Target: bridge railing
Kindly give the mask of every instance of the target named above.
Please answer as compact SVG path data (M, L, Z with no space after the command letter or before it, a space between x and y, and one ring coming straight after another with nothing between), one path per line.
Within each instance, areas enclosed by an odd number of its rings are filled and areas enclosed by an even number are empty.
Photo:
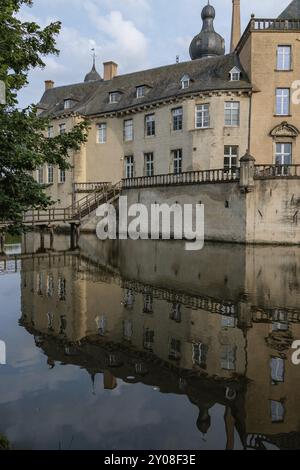
M240 172L238 168L235 171L227 170L221 169L202 171L194 171L177 174L164 174L147 177L147 176L123 179L122 184L123 189L128 189L148 187L178 185L199 184L206 183L229 182L239 181Z
M72 211L68 208L51 208L46 210L40 209L27 211L24 215L23 222L24 224L37 225L46 224L44 225L50 224L55 221L56 222L65 222L72 219Z

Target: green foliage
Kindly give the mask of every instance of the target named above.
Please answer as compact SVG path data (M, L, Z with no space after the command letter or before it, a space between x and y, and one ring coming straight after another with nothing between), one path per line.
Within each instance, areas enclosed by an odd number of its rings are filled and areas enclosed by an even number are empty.
M14 221L16 226L22 222L23 212L30 208L47 207L51 202L48 197L44 194L43 189L32 177L32 172L42 165L49 164L65 169L70 168L69 157L71 152L79 150L81 145L86 142L88 126L88 122L84 121L74 127L70 132L51 139L45 137L49 122L37 116L36 109L33 105L23 110L18 109L17 92L28 84L28 74L30 70L40 67L44 67L43 56L50 54L58 54L56 47L56 37L59 33L61 26L60 22L52 23L43 29L34 22L21 22L17 16L22 6L32 6L32 0L1 0L0 17L0 78L6 85L7 97L6 105L0 105L0 224L4 221Z

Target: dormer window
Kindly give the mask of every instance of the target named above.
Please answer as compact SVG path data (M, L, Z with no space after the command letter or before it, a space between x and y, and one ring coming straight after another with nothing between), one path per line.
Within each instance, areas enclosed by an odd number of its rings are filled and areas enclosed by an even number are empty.
M66 110L71 109L74 105L74 101L70 99L66 99L64 102L64 109Z
M119 102L120 98L120 93L118 92L111 92L109 95L109 100L110 104L114 104Z
M181 88L184 89L188 89L190 87L190 83L191 81L190 76L186 74L186 75L183 76L181 80Z
M146 92L146 86L144 85L142 86L140 86L136 87L136 98L143 98L145 96Z
M229 75L230 73L230 81L240 81L241 77L241 72L239 68L238 67L234 67L230 72Z

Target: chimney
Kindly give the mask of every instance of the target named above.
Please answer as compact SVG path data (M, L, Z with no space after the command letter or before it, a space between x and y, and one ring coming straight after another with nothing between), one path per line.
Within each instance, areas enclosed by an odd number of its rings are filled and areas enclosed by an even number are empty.
M231 40L231 44L230 51L231 53L235 51L237 45L241 37L241 21L240 4L240 0L232 0L232 21Z
M54 88L54 81L50 80L46 80L45 83L45 91L49 90L53 88Z
M118 64L112 61L108 61L110 62L106 62L102 65L104 65L104 81L107 81L112 79L117 75L118 71Z

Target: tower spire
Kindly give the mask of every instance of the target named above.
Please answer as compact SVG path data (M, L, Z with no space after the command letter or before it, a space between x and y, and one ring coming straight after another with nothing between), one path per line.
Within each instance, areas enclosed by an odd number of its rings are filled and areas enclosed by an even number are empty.
M233 53L241 37L241 21L240 4L240 0L232 0L232 22L231 39L231 43L230 52Z

